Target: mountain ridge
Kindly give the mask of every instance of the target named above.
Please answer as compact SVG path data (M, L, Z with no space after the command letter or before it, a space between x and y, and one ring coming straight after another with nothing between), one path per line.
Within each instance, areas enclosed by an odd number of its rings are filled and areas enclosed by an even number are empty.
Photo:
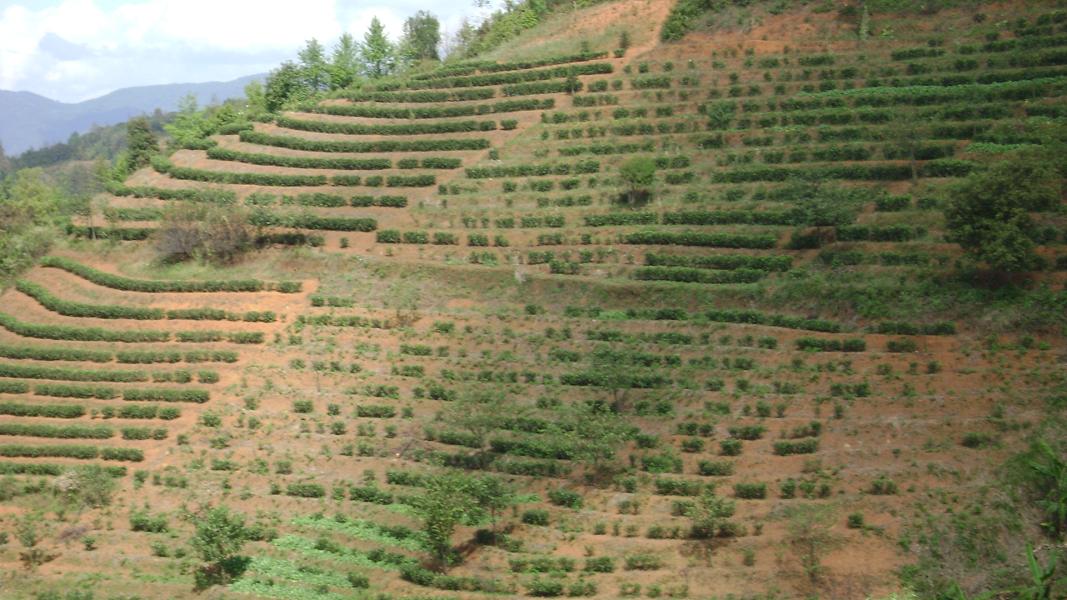
M121 122L132 116L157 110L174 111L180 99L190 93L195 94L200 104L242 96L244 87L250 82L263 79L266 74L254 74L229 81L220 81L165 84L122 88L99 97L76 103L65 103L28 91L0 90L0 143L7 154L14 156L32 148L39 148L49 144L66 141L72 133L88 131L93 125L109 125Z

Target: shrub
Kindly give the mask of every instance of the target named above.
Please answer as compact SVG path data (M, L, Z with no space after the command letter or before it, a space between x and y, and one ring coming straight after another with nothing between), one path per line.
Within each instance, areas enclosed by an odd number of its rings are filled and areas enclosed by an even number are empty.
M776 441L774 444L774 453L780 456L784 456L802 454L810 454L818 451L819 441L817 438L808 438L806 439L787 441L788 440Z
M563 506L575 509L580 509L583 505L583 500L581 494L575 491L559 488L548 491L548 495L549 501L558 506Z
M736 498L743 499L766 499L767 487L765 483L738 483L734 485L734 492Z
M522 512L522 522L528 524L534 525L547 526L549 522L549 516L548 511L539 509L533 509Z

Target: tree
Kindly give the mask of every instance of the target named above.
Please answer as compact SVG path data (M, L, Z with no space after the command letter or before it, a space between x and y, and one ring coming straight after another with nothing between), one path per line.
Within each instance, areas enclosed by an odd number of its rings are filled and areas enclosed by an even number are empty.
M505 415L518 416L516 412L517 407L505 406L505 397L500 391L494 390L473 389L466 390L459 394L456 400L450 403L441 416L445 423L468 433L479 443L478 449L483 450L489 433L498 428Z
M239 207L231 206L207 205L200 203L177 203L166 208L154 237L155 247L161 259L166 262L178 262L195 258L220 263L230 263L251 247L253 236L248 212Z
M649 193L647 188L655 181L656 165L652 158L644 156L639 156L627 160L619 167L619 174L623 181L628 187L628 201L632 203L641 198L647 198Z
M232 512L223 505L211 509L197 521L196 531L191 543L203 562L196 575L198 587L202 588L218 583L225 583L240 573L244 564L237 555L247 540L248 535L242 515Z
M613 462L620 446L632 436L633 427L617 413L601 402L571 404L565 411L562 421L569 427L559 432L567 438L573 451L575 460L589 463L593 468L593 476L600 476L605 470L606 462Z
M1035 250L1036 227L1028 212L1049 210L1059 204L1062 186L1059 175L1050 163L1031 153L1021 153L1008 160L1001 162L986 170L973 174L950 191L948 203L944 210L948 241L958 243L971 258L995 272L1006 273L1019 273L1033 270L1042 264Z
M277 112L289 103L304 100L310 96L311 90L308 86L301 67L290 61L286 61L268 75L265 92L265 107L270 112Z
M735 504L733 500L715 495L713 490L707 488L689 510L687 514L691 521L691 537L698 539L709 539L714 537L726 522L735 513Z
M453 561L452 536L457 526L464 522L478 510L472 493L470 479L457 473L449 472L430 477L426 482L424 493L415 500L414 507L423 520L423 528L431 553L439 568L444 568Z
M361 54L364 72L368 77L375 78L383 77L392 71L395 60L395 49L385 34L384 27L376 16L374 17L364 37L364 41L361 47Z
M115 480L105 469L97 465L91 465L80 468L72 469L57 477L53 484L53 488L65 504L97 508L110 504L112 495L117 487Z
M164 126L164 130L171 136L174 147L184 147L192 143L198 142L206 138L211 132L211 128L203 112L199 110L196 95L191 93L180 99L177 113L172 121Z
M306 42L305 47L297 54L304 81L307 88L314 92L328 89L330 82L330 74L323 47L315 37Z
M405 59L413 61L424 60L439 60L438 47L441 42L440 24L437 17L427 11L420 10L406 20L403 26L403 34L400 45L400 53Z
M825 574L825 567L821 564L825 555L839 544L840 540L830 529L834 516L832 507L826 505L804 504L792 506L786 511L787 526L786 543L801 565L803 571L813 585L818 583Z
M352 36L346 32L340 36L337 43L334 47L329 67L330 81L330 89L340 89L352 86L359 74L359 67L360 51L359 46Z
M258 81L251 81L244 87L244 94L246 101L245 106L246 110L249 115L258 115L267 112L267 106L265 92L263 84Z
M153 132L149 120L143 116L131 118L127 123L127 137L128 153L126 158L128 171L132 172L148 164L150 158L159 151L157 138Z
M495 537L498 513L515 502L516 491L514 486L498 477L487 475L474 479L469 488L470 494L479 509L488 513L490 517L491 530Z

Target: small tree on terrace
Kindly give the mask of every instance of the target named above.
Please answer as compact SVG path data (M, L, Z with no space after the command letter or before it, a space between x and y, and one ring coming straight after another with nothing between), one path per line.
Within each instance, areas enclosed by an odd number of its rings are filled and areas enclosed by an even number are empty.
M824 577L826 570L822 563L824 557L840 543L838 536L832 532L831 527L834 516L833 507L826 505L806 504L792 506L786 511L787 524L786 543L800 563L804 573L812 584L816 584Z
M443 569L453 561L452 535L457 527L479 511L473 492L470 479L459 474L450 472L433 476L427 480L424 493L415 500L414 507L423 520L423 529L432 555L438 567Z
M517 412L521 408L516 406L505 406L505 397L503 393L497 390L472 390L462 391L455 401L449 404L441 416L442 420L449 425L471 434L479 444L478 449L483 450L489 433L498 428L505 415L518 416Z
M238 554L248 538L243 516L222 506L211 509L199 519L191 544L200 557L203 563L197 571L196 576L197 587L201 589L219 583L225 583L241 573L245 563Z
M730 499L718 496L710 489L706 489L688 512L687 516L691 519L691 537L698 539L707 539L714 538L720 529L735 512L735 503Z
M949 201L944 211L947 232L946 239L959 244L972 259L998 273L1021 273L1039 268L1042 262L1035 249L1036 227L1029 213L1033 211L1048 211L1059 205L1062 189L1062 179L1049 162L1034 154L1020 153L1014 157L969 177L950 192Z
M127 170L132 172L143 166L147 165L151 157L159 151L158 141L152 130L151 124L146 116L131 118L127 123L127 139L128 143Z
M622 164L619 169L620 177L628 187L628 200L631 204L642 198L646 198L650 193L648 189L655 181L656 166L654 160L649 157L642 156L629 159Z

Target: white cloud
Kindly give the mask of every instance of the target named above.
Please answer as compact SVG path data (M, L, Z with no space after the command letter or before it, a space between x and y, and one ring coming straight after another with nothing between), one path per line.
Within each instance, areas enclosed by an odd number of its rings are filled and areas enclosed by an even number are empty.
M452 31L469 5L465 3L430 3L425 0L397 0L389 4L356 5L349 0L175 0L57 0L47 4L31 0L18 0L0 11L0 89L24 89L65 101L78 101L122 87L170 82L224 80L267 70L285 58L293 58L306 39L316 37L328 47L345 29L360 39L374 15L381 20L391 38L399 38L404 18L423 8L438 15L444 27ZM66 42L86 49L86 57L62 61L42 47L41 40L47 36L51 42Z

